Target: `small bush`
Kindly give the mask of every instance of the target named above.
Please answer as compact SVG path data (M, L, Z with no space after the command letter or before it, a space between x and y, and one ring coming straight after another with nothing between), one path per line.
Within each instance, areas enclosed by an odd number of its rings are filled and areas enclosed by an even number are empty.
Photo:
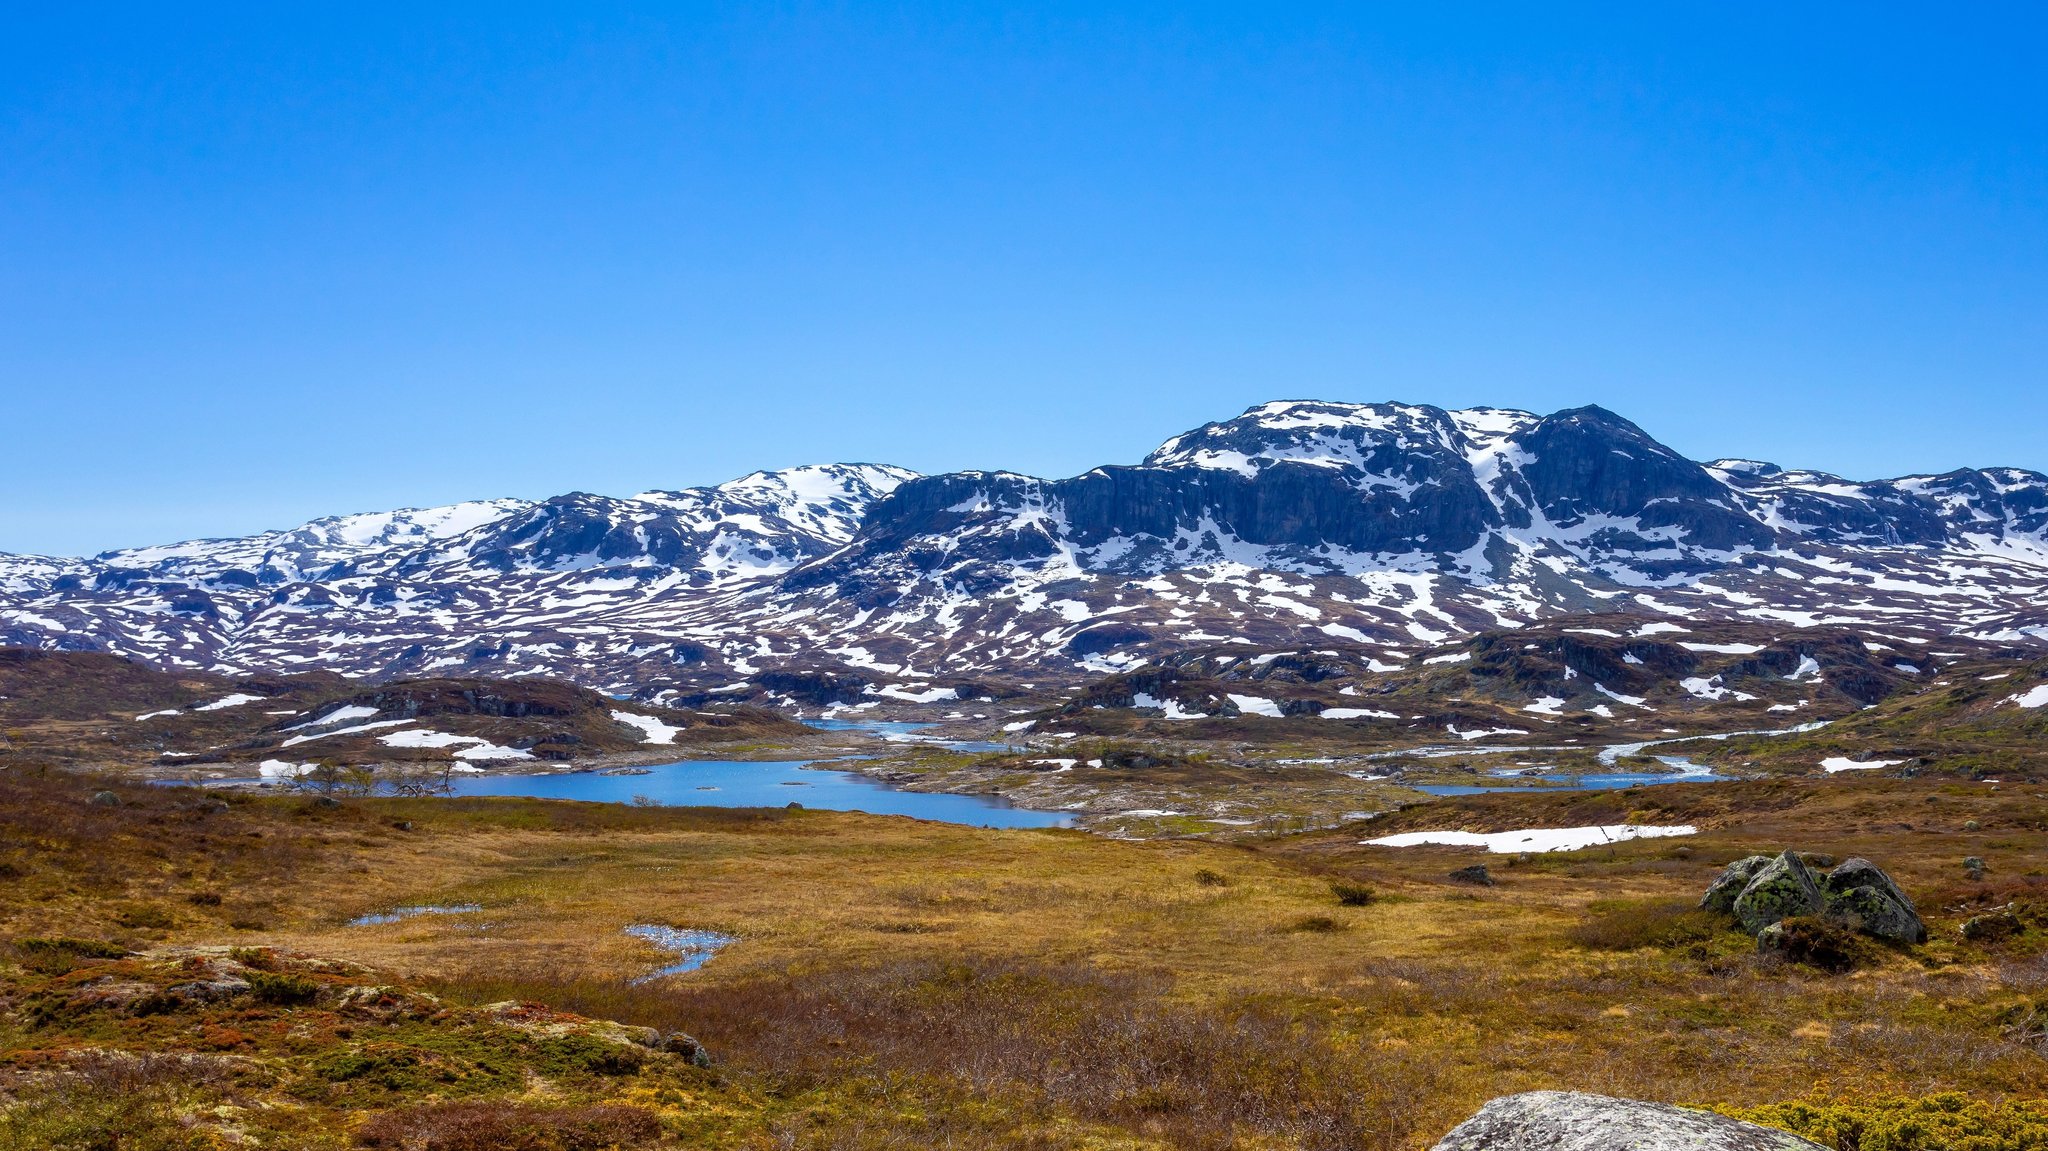
M1870 945L1849 929L1833 921L1817 916L1802 916L1785 919L1759 936L1759 947L1765 954L1837 974L1851 970L1870 957Z
M219 892L202 890L190 893L187 897L188 901L196 906L217 907L222 904L223 898Z
M276 953L269 948L250 948L236 947L229 950L230 959L246 967L260 971L271 971L275 969L277 961Z
M1299 932L1328 933L1340 930L1341 926L1334 918L1322 915L1310 915L1297 920L1290 926L1290 930Z
M388 1112L374 1117L359 1130L358 1139L365 1148L395 1151L610 1151L647 1145L660 1136L659 1122L651 1112L634 1106L606 1105L554 1108L507 1102L483 1101L424 1105Z
M146 1056L80 1060L73 1071L16 1088L12 1097L0 1110L0 1151L213 1151L223 1146L216 1133L181 1121L179 1113L209 1098L208 1085L176 1056Z
M17 939L13 946L25 967L42 974L62 974L71 970L82 960L122 958L128 954L125 948L101 941L63 937L31 938Z
M297 1006L313 1002L320 990L320 983L299 976L254 970L248 976L252 992L259 1001L280 1006Z
M1589 908L1594 917L1568 930L1568 936L1573 943L1594 950L1627 951L1646 947L1671 948L1706 942L1723 929L1722 921L1688 901L1616 901L1595 901Z
M1193 878L1198 885L1210 887L1228 886L1231 881L1226 875L1208 868L1201 868L1195 872Z
M175 925L175 921L168 911L160 905L152 903L131 903L120 907L116 912L116 921L122 926L135 929L167 929Z
M1372 888L1366 885L1337 881L1328 885L1339 904L1346 906L1365 906L1375 902L1376 894Z

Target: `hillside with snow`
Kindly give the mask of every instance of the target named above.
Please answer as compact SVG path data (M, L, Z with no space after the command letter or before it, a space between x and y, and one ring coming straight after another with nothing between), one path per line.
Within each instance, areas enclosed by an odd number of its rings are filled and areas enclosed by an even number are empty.
M777 670L840 673L895 698L930 694L933 678L1077 679L1224 643L1276 651L1320 643L1356 646L1391 666L1458 637L1585 612L1631 612L1682 621L1726 619L1800 628L1844 626L1922 646L1950 636L2012 644L2048 640L2048 476L2007 467L1863 482L1752 461L1691 462L1621 417L1594 407L1555 413L1305 401L1272 403L1171 438L1143 461L1054 480L988 471L929 476L873 465L828 465L758 473L719 486L617 498L585 494L338 517L255 536L110 552L87 560L0 555L0 643L120 653L164 667L221 672L328 670L352 676L553 675L622 694L731 689Z

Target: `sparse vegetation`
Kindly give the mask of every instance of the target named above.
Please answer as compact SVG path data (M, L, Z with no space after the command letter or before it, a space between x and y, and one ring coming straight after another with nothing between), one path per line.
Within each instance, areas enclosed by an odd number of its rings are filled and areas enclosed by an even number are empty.
M1340 904L1345 906L1360 907L1369 905L1375 901L1377 894L1373 888L1367 885L1341 881L1334 881L1329 885L1332 893Z
M592 1129L629 1147L790 1148L1420 1147L1498 1092L1545 1085L1752 1109L1807 1097L1809 1084L1853 1080L1875 1098L2030 1096L2044 1092L2048 930L1973 941L1958 929L1967 918L2040 901L2033 860L2048 844L2048 805L2025 790L1881 779L1457 799L1383 816L1375 827L1562 825L1642 819L1702 826L1685 845L1645 841L1529 857L1485 889L1448 882L1470 850L1362 848L1355 829L1246 843L1114 842L1072 831L1003 832L811 811L646 808L517 800L222 798L163 788L134 789L119 808L90 807L95 780L0 772L0 855L30 861L21 882L0 886L0 994L16 1005L0 1028L0 1111L16 1139L92 1141L109 1123L176 1151L230 1123L271 1146L339 1151L358 1136L460 1149L463 1137L566 1147ZM1732 858L1785 847L1878 860L1918 899L1934 933L1925 946L1871 949L1852 977L1761 956L1745 936L1690 911L1699 891ZM739 939L691 975L633 985L651 960L624 925L652 921L720 931ZM104 1099L58 1114L89 1071L87 1051L175 1058L125 1112ZM464 904L485 911L350 928L352 916L395 907ZM1966 846L1899 825L1925 809L1981 824ZM643 1108L659 1129L576 1126L605 1107ZM646 1045L672 1031L701 1039L714 1066L697 1067L692 1044ZM170 927L125 925L133 906L170 909ZM1964 877L1962 855L1982 857L1994 883ZM254 1059L268 1078L217 1076ZM1373 892L1363 909L1340 898L1348 885Z

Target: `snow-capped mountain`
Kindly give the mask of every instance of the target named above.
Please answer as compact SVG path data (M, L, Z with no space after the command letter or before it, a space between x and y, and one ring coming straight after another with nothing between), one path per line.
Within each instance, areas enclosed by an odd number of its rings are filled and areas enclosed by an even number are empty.
M1587 610L1862 627L1915 644L1954 634L2016 643L2048 639L2048 476L2013 468L1861 483L1749 461L1691 462L1599 407L1555 413L1305 401L1270 403L1170 439L1137 466L1106 466L1060 481L984 471L928 476L868 464L758 473L715 487L614 498L576 493L536 503L509 500L317 521L299 529L68 560L0 556L0 639L20 645L109 649L162 664L229 671L327 668L349 674L558 674L613 691L727 687L774 668L849 670L873 683L1014 673L1045 677L1115 670L1170 650L1238 641L1265 648L1341 643L1382 648L1390 661L1461 635Z

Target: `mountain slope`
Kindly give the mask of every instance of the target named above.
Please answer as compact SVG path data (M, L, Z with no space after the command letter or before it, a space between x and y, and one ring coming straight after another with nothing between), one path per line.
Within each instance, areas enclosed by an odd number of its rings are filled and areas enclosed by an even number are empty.
M1801 627L1850 626L1909 645L1955 636L2010 643L2048 639L2048 476L2004 467L1862 483L1750 461L1685 459L1624 418L1594 406L1555 413L1302 401L1269 403L1169 439L1143 461L1054 480L990 471L927 476L872 465L835 465L756 474L716 487L615 498L584 494L321 521L291 531L68 560L0 556L0 642L123 653L167 667L236 672L325 669L360 676L552 674L639 695L732 688L772 667L848 672L895 698L942 692L932 678L1068 678L1127 669L1175 651L1224 645L1291 651L1320 638L1374 646L1388 665L1458 636L1599 610Z

